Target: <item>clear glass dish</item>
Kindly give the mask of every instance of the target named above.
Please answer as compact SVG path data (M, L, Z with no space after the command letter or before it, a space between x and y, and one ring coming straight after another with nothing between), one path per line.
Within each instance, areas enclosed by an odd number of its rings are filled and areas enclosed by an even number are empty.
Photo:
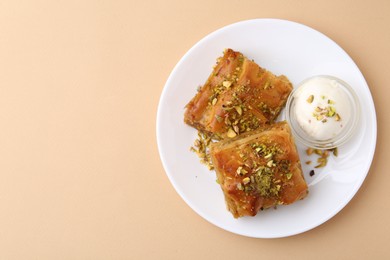
M360 117L360 107L358 99L352 87L341 79L327 75L317 75L309 78L301 82L291 93L287 101L286 108L286 118L291 128L293 134L296 140L309 147L320 149L331 149L345 144L354 134ZM349 111L346 116L339 117L334 107L338 105L342 107L345 111ZM322 86L321 98L318 94L319 82L327 82L332 85ZM332 101L332 97L326 97L330 92L337 93L339 100L336 102ZM319 101L313 102L314 95L310 95L307 93L316 93L317 100L322 99L322 105L317 105Z

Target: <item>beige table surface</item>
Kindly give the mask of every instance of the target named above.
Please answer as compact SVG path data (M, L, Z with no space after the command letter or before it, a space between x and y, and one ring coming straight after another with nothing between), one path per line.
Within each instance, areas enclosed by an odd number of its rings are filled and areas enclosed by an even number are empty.
M0 1L0 259L297 259L390 259L390 204L389 200L390 166L390 136L386 131L390 126L389 78L390 58L390 1L378 1L312 1L261 1L177 1ZM168 77L175 65L191 46L208 34L219 28L232 23L253 18L279 18L303 23L327 35L345 49L357 64L368 82L376 107L378 123L378 139L375 157L368 176L356 196L340 213L324 224L303 234L281 239L254 239L233 234L216 227L199 216L180 198L167 178L159 156L156 141L156 115L159 98Z

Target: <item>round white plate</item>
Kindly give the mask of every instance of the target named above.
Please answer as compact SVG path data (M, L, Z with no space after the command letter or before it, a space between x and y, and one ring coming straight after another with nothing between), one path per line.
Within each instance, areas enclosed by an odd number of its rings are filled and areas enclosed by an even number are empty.
M157 116L157 141L162 162L168 177L176 190L189 206L202 217L215 225L233 233L256 238L270 238L290 236L312 229L328 220L340 211L353 197L360 187L368 172L374 155L377 129L375 109L369 88L361 72L345 51L329 38L317 31L301 24L284 20L270 19L255 19L229 25L212 33L200 41L188 51L175 67L167 81L160 99ZM305 177L309 187L309 197L290 205L260 212L256 217L233 218L226 208L223 194L216 180L215 172L209 170L199 162L199 158L189 150L197 136L197 130L183 123L184 107L196 93L198 86L203 85L211 72L214 64L225 48L233 48L275 74L285 74L295 86L304 79L314 75L333 75L349 83L357 93L362 108L364 108L358 133L345 145L339 148L338 157L331 156L326 167L316 171L312 178L309 174L316 164L306 165L305 147L298 145ZM317 157L312 156L311 160L315 162Z

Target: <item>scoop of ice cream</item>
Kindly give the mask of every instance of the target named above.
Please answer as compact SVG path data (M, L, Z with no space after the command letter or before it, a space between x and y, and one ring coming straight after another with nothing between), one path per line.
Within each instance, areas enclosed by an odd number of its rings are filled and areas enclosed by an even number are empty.
M302 130L315 139L322 141L331 139L339 134L347 124L351 116L351 105L348 96L343 89L339 82L331 78L321 77L314 77L307 81L299 88L295 94L295 108L293 112L298 123Z

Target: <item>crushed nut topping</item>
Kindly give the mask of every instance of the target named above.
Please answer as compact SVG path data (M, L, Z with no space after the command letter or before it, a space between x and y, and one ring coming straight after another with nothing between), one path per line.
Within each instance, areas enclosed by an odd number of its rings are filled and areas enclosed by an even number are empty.
M310 156L311 155L314 153L315 154L319 156L317 159L317 163L319 163L313 168L319 168L324 167L327 165L328 159L329 156L332 151L333 155L337 157L338 155L338 148L336 147L337 148L323 150L319 149L307 148L306 150L306 154ZM311 162L312 161L307 161L306 164L310 164Z
M324 123L328 122L328 118L333 118L334 116L335 121L340 121L341 119L340 115L337 112L336 114L336 110L334 106L331 106L336 103L332 100L328 99L327 103L328 105L329 106L321 107L319 106L315 107L315 108L312 114L315 119ZM314 95L310 95L307 99L307 101L308 103L312 103L314 99ZM327 97L325 96L321 96L322 99L324 99Z
M314 99L314 95L310 95L307 99L306 101L309 103L312 103Z
M213 170L214 168L213 163L212 165L211 157L209 153L209 145L211 144L212 140L212 136L206 132L198 131L198 138L194 141L194 145L190 148L190 150L196 153L200 159L201 163L205 164L208 168L209 170Z
M239 155L243 161L243 165L241 165L237 168L236 173L238 176L242 176L241 182L237 184L237 189L249 193L255 192L265 197L278 197L282 186L280 184L281 180L275 178L275 172L279 172L288 180L292 179L293 174L290 170L290 162L286 160L278 160L276 155L284 153L278 147L267 145L263 143L255 143L250 146L252 151L250 154L240 153ZM250 174L249 176L245 174Z

